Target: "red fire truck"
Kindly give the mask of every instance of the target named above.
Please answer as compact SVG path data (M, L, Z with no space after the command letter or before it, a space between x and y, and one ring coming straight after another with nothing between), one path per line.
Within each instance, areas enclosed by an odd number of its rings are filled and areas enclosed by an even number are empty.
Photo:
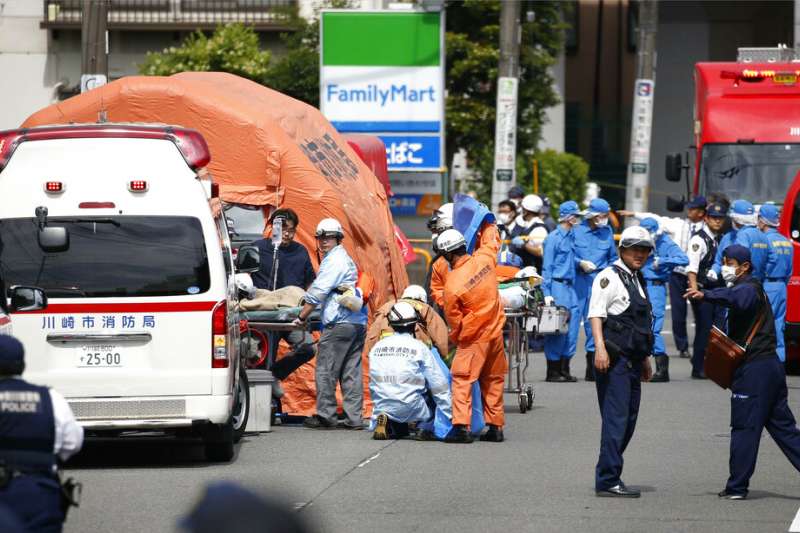
M695 67L695 94L692 149L695 153L693 180L689 179L690 165L677 154L667 155L666 179L680 182L682 171L686 170L687 194L723 194L731 201L742 198L750 201L757 206L769 202L783 206L778 230L794 243L793 275L788 287L785 337L787 349L787 359L800 360L800 177L800 57L795 56L794 50L780 46L776 48L758 48L740 49L738 62L715 62L697 63ZM669 211L683 211L683 199L670 197L667 201Z

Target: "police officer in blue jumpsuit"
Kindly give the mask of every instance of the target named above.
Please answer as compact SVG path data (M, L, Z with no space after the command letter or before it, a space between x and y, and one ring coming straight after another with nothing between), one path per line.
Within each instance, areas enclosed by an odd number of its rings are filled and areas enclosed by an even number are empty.
M66 513L62 509L61 489L57 475L57 460L65 460L80 450L83 442L83 430L77 423L67 401L56 391L29 383L20 378L25 366L23 346L16 338L6 335L0 335L0 432L0 506L6 506L15 513L29 531L44 532L61 532Z
M589 381L594 381L593 365L595 345L589 321L587 317L593 282L597 273L617 259L617 252L614 240L613 230L608 226L608 220L610 207L607 201L599 197L591 201L584 215L585 220L574 229L575 248L576 258L579 268L575 286L578 304L584 324L586 339L585 347L587 364L585 379Z
M667 288L671 274L674 268L688 265L688 258L678 245L667 235L663 233L656 219L648 217L641 220L640 225L649 232L654 241L654 251L648 259L642 271L647 285L647 290L653 312L653 326L654 342L653 353L655 360L656 370L650 382L669 382L669 361L664 341L661 334L666 310Z
M578 305L574 286L577 264L574 253L574 234L573 227L577 225L580 219L578 204L573 201L566 201L559 206L559 226L548 235L544 242L543 282L542 288L546 303L566 307L570 312L569 328L566 334L545 336L544 349L547 362L547 374L546 381L555 382L574 382L578 380L570 373L570 360L575 354L580 325L581 311Z
M762 432L765 428L795 468L800 472L800 432L788 404L785 371L776 354L776 338L772 311L762 285L751 273L751 251L737 244L728 247L724 252L723 278L731 286L709 290L688 290L686 296L692 299L705 300L728 308L728 330L730 338L746 348L744 362L735 370L731 387L731 436L729 465L730 475L725 488L718 496L731 500L741 500L747 497L750 478L754 472ZM758 328L748 345L747 340L753 328Z
M730 211L730 217L732 224L732 230L724 236L718 248L714 265L714 269L717 274L721 273L722 259L725 248L732 244L739 244L750 250L753 259L752 266L752 276L761 281L763 280L768 250L768 243L766 237L756 228L756 214L753 204L749 201L740 199L733 202Z
M776 230L779 223L779 213L776 206L767 203L760 208L758 227L764 234L769 245L763 283L764 290L769 298L775 322L777 341L777 353L780 360L785 363L785 341L784 337L786 308L787 285L792 274L793 260L793 244Z
M640 226L632 226L623 231L620 240L620 259L599 273L593 283L591 300L588 314L596 340L595 367L597 372L596 387L602 422L600 452L595 474L595 488L597 496L612 497L640 497L639 491L628 487L622 482L623 454L633 435L637 421L641 394L641 381L650 379L652 372L649 359L653 344L652 323L652 312L641 270L654 246L649 232Z

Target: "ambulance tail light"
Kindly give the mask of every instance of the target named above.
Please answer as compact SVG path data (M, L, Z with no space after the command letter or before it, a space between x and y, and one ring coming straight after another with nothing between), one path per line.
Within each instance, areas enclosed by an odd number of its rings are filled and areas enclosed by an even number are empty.
M227 318L227 302L224 299L216 304L212 312L212 357L211 364L212 368L228 368L229 364L227 345L227 335L228 331Z
M131 192L146 192L148 189L148 182L144 180L133 180L128 183L128 190Z
M0 131L0 172L7 165L9 160L23 136L22 131L17 130Z
M65 188L63 182L57 181L47 181L44 185L44 189L46 193L55 194L59 194L63 192Z

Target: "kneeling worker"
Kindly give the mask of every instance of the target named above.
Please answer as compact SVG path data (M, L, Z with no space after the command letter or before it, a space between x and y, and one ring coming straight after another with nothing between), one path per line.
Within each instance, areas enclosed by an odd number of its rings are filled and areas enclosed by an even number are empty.
M66 517L62 507L62 491L57 474L57 462L66 460L80 450L83 443L83 429L76 421L67 401L57 392L46 387L30 384L19 377L25 369L23 346L15 337L0 334L0 434L0 506L7 506L30 531L60 532Z
M445 317L451 329L449 340L458 347L452 365L453 429L446 442L471 443L473 439L468 428L471 417L472 384L478 380L484 402L484 418L490 429L479 438L484 441L499 442L504 441L503 428L504 421L503 390L507 364L504 351L503 330L505 316L495 272L500 241L496 226L492 224L485 224L481 229L480 240L482 244L471 256L467 254L464 236L455 229L445 230L437 240L438 247L452 269L446 279L444 293Z
M749 481L754 471L763 429L767 431L795 468L800 472L800 432L787 401L787 387L784 368L776 353L776 331L770 303L761 284L752 273L751 252L743 246L734 243L723 251L724 265L720 271L729 287L706 290L689 289L685 296L695 300L705 301L728 308L728 333L731 339L745 348L744 360L734 372L731 388L731 410L730 475L725 488L718 496L730 500L744 500L748 493Z
M627 488L621 479L624 452L633 435L638 415L641 392L641 381L650 379L652 372L648 358L653 347L652 312L641 270L654 246L650 233L642 226L634 226L622 231L619 248L620 258L598 274L593 283L588 314L595 340L595 365L597 394L602 421L600 455L596 469L595 491L598 496L622 497L640 497L639 491Z
M428 347L413 336L420 318L416 310L409 302L399 301L393 305L386 318L394 333L381 339L369 352L369 389L374 404L373 417L374 431L373 438L380 441L409 435L409 422L431 422L437 406L449 419L452 415L450 390L448 381ZM433 439L432 433L427 432L422 438Z

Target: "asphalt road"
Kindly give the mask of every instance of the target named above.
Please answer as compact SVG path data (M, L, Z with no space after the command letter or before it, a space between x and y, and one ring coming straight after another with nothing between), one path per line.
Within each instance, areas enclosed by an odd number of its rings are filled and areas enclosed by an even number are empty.
M208 482L224 478L280 498L312 521L317 530L337 532L468 531L711 531L738 532L787 531L800 506L798 474L765 432L749 500L741 502L720 501L716 495L727 479L729 435L729 395L708 381L691 381L688 360L671 357L672 383L644 385L638 428L625 457L624 481L644 491L640 500L611 500L594 497L593 476L598 449L600 423L593 383L545 384L543 354L535 354L529 377L537 393L533 410L520 415L514 395L506 395L507 442L454 445L408 441L384 442L372 441L368 432L306 430L298 427L276 426L272 433L245 437L233 462L225 466L204 464L199 447L169 443L90 443L67 472L84 482L84 505L70 513L66 532L106 531L123 532L175 531L177 520L195 504ZM800 413L800 378L789 377L790 405ZM582 377L585 363L580 348L573 370Z

